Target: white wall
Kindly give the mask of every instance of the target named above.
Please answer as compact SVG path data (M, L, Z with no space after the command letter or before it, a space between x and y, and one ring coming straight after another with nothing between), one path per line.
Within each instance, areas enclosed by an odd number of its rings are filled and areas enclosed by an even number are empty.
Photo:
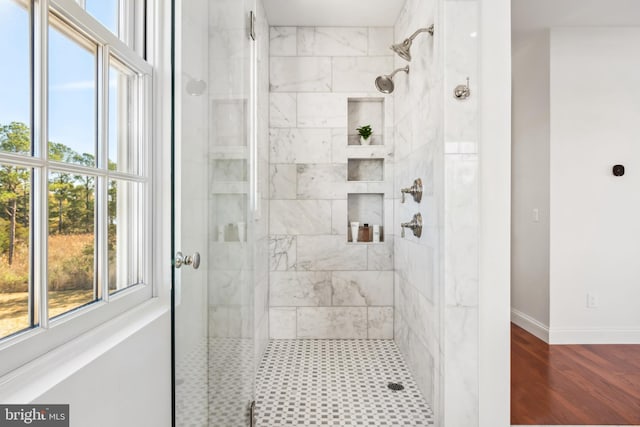
M39 403L44 404L70 404L70 426L75 427L108 427L115 426L130 427L171 426L171 329L168 298L155 298L127 312L26 364L0 379L0 402L7 404Z
M549 313L549 144L550 140L549 67L549 31L545 29L514 33L512 39L512 215L511 297L512 321L548 341ZM538 220L534 219L534 209L538 210Z
M633 47L640 39L640 28L577 27L571 28L540 29L513 33L513 63L512 286L512 320L544 340L554 343L579 343L638 342L640 338L640 316L632 303L640 294L636 284L640 278L640 268L634 260L639 249L640 225L635 223L640 211L640 196L636 194L640 176L634 173L633 166L640 150L636 142L640 135L638 94L640 55ZM631 167L623 178L612 177L611 168L615 163ZM587 293L594 293L598 308L587 308ZM534 209L539 209L539 221L534 220Z
M111 427L115 426L128 427L162 427L171 425L171 399L170 316L167 312L97 358L40 395L32 402L45 404L56 403L70 404L70 427Z
M640 264L637 259L640 252L640 106L640 28L554 28L551 33L551 236L550 243L551 317L551 343L590 342L640 342L640 313L637 303L640 299ZM611 167L616 164L624 164L627 170L625 177L613 177ZM593 292L598 300L598 308L586 308L586 294Z

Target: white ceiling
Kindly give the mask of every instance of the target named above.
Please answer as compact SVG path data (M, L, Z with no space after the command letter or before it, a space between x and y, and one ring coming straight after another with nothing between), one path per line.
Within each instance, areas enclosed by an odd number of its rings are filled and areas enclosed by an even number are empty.
M512 0L512 27L514 32L539 30L545 28L565 26L635 26L640 25L640 0Z
M393 26L406 0L263 0L270 25L275 26Z

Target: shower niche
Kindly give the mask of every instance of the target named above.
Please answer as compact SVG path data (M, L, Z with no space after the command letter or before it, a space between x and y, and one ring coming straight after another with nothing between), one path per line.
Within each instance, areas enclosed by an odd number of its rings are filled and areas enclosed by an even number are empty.
M348 219L347 242L355 244L373 244L384 243L384 194L380 193L349 193L347 196L347 207ZM351 225L358 222L357 232L355 226Z
M244 260L242 244L247 241L247 225L249 161L247 122L248 109L247 100L243 98L223 99L210 99L209 184L209 224L211 236L210 244L216 248L213 252L220 255L224 254L229 256L214 256L212 266L217 270L240 269L241 266L229 267L234 264L228 260L234 258Z
M368 98L348 98L348 145L361 145L360 137L356 129L367 125L371 126L373 132L370 138L371 140L370 145L384 145L384 139L383 135L384 125L384 98L372 97Z
M373 182L380 182L384 181L384 159L380 158L349 158L347 161L347 177L348 181Z
M347 242L353 244L383 244L385 240L384 231L384 186L386 179L385 162L388 155L385 145L384 135L385 99L381 97L355 97L348 98L347 113L348 136L347 145L347 179L351 191L347 196ZM372 131L369 144L363 144L357 129L369 125Z

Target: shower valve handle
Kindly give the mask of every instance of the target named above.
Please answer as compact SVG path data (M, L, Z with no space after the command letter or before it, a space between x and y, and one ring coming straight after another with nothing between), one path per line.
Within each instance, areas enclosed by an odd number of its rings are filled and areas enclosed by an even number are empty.
M423 190L422 179L418 178L414 180L413 185L407 188L400 189L402 197L401 203L405 203L405 194L411 194L413 198L416 203L420 203L422 198Z
M401 237L405 237L405 228L411 229L415 237L421 238L423 225L422 224L422 217L420 213L416 213L410 222L401 223L402 232L401 233Z

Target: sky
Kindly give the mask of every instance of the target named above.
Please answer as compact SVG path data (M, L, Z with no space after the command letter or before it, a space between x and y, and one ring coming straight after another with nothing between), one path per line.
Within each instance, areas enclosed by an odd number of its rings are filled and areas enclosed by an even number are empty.
M96 75L97 65L95 53L88 50L53 28L49 28L49 140L65 144L80 153L90 153L95 155L97 98L96 91ZM30 123L30 64L28 11L15 0L0 0L0 125L16 121ZM86 10L113 31L117 30L117 8L118 0L86 0ZM115 120L111 120L109 132L110 157L115 159L115 131L117 124ZM114 84L110 84L110 98L115 94ZM115 108L111 108L111 113L115 118Z

